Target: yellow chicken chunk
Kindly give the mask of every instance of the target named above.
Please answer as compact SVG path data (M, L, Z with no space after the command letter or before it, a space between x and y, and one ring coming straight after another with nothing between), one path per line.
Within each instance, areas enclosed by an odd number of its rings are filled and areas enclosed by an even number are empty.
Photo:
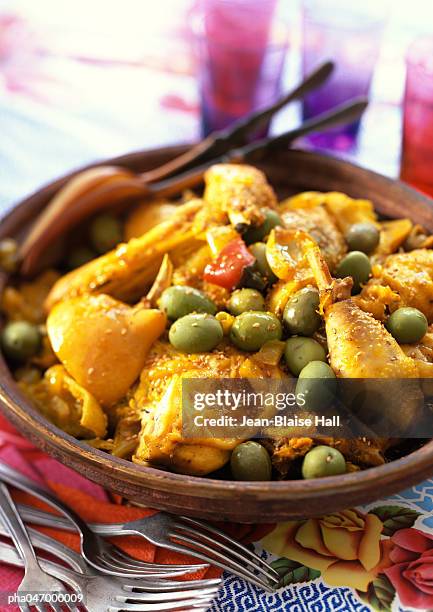
M54 307L47 320L47 330L54 351L70 375L87 390L104 406L109 406L124 396L132 384L139 376L152 343L164 332L167 317L160 311L147 309L140 304L132 308L106 295L102 294L97 296L87 295L64 301Z
M408 378L417 376L416 368L412 360L406 356L397 342L385 328L384 325L359 308L352 300L348 299L331 305L326 312L326 331L331 365L337 376L349 378Z
M213 378L266 377L280 378L283 374L279 366L255 363L251 370L252 362L249 356L239 351L229 344L211 353L195 354L181 353L165 342L157 341L151 351L144 366L139 385L134 394L133 406L142 412L142 425L137 450L132 460L165 466L174 471L196 475L204 475L222 467L229 460L231 451L241 440L234 438L182 438L182 381L184 377Z
M301 209L293 210L285 210L281 216L286 229L301 229L308 233L317 243L331 271L335 269L337 265L347 252L347 246L343 236L337 226L335 222L323 206L317 206L308 210Z
M417 249L407 253L399 253L388 256L382 265L373 266L373 277L362 290L361 297L368 297L373 287L378 284L390 287L400 298L399 306L408 306L417 308L424 313L430 323L433 323L433 251L426 249Z
M177 210L178 205L166 201L156 200L151 202L143 202L136 206L129 215L125 223L124 235L126 240L139 237L160 223L169 219Z
M233 164L217 164L210 167L205 174L205 187L204 198L208 205L212 217L216 220L222 222L228 217L232 225L253 225L262 223L264 219L262 209L269 208L276 208L277 204L276 196L272 188L269 184L263 172L253 166Z
M42 379L34 383L19 382L20 387L36 404L41 411L52 422L70 434L80 438L104 437L107 432L107 418L97 400L85 389L81 386L70 376L62 365L56 365L49 368Z
M200 200L194 200L184 205L179 206L176 213L172 215L170 219L156 226L139 238L132 238L129 242L119 245L115 250L95 259L60 278L51 290L45 303L47 310L51 309L53 305L64 299L87 293L99 294L105 293L126 301L138 299L143 296L145 288L151 285L159 269L164 255L184 245L189 245L199 230L192 227L197 211L201 209L204 203Z

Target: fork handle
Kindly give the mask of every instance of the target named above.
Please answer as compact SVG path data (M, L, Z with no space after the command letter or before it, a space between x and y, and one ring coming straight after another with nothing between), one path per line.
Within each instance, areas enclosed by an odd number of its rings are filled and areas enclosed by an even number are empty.
M74 591L79 592L79 588L80 586L77 580L78 578L74 572L62 566L60 566L56 563L43 559L38 559L38 562L41 568L47 573L62 581L67 577ZM25 563L18 553L15 548L8 544L0 541L0 556L2 563L8 564L17 567L24 567Z
M73 526L70 521L62 517L56 516L42 510L22 504L18 504L18 507L20 515L25 522L31 523L36 525L49 527L63 530L71 532L75 531ZM93 532L102 535L125 535L125 531L122 524L111 524L89 523L88 525Z
M87 565L81 556L71 549L60 542L44 534L29 527L27 529L33 547L42 549L60 559L64 560L76 571L80 573L87 573L93 569ZM7 528L3 523L4 518L0 517L0 535L2 536L9 537L9 532ZM18 505L18 509L22 520L26 520ZM66 523L73 529L66 519L62 519Z
M31 480L7 464L0 461L0 479L15 487L35 496L45 502L64 514L72 523L81 534L84 527L86 529L88 528L83 525L82 519L70 508L58 499L49 491L41 487Z
M18 507L20 515L25 522L32 523L36 525L60 529L67 531L74 531L73 525L66 519L49 513L39 509L22 504L18 504ZM88 525L93 532L102 535L125 535L125 529L123 524L116 523L112 524L90 523Z
M26 568L38 567L38 561L27 531L23 523L14 503L11 498L8 489L4 483L0 483L0 515L7 529L8 534L13 541L23 561Z

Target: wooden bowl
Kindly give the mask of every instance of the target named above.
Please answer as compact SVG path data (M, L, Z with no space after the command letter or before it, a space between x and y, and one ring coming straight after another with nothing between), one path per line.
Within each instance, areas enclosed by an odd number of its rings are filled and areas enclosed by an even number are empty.
M433 441L404 457L381 466L354 473L320 479L276 482L237 482L179 475L153 468L138 466L128 461L114 457L81 443L45 420L22 394L12 378L6 364L0 356L0 407L5 416L26 436L40 448L93 481L136 502L155 508L207 519L243 522L270 522L321 515L359 504L366 503L401 490L433 475ZM290 150L272 155L272 160L262 166L281 196L305 190L340 190L352 196L372 199L379 213L391 217L407 217L433 231L433 212L432 201L399 182L335 159L302 151ZM20 235L59 188L70 177L65 177L42 189L16 206L1 222L0 237ZM154 167L185 150L181 146L131 154L104 163L117 164L139 171Z

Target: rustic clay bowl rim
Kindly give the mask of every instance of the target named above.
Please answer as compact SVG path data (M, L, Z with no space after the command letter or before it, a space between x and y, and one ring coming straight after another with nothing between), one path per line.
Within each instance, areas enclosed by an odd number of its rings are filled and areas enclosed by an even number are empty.
M158 490L169 491L187 483L189 496L209 495L209 499L222 496L228 499L233 490L245 494L245 501L258 495L262 500L283 498L289 496L303 500L343 491L350 495L366 488L370 490L377 486L377 497L381 497L381 489L406 479L405 486L419 482L433 473L433 439L408 455L379 466L356 472L314 480L292 480L261 482L257 481L245 482L184 475L136 464L91 447L79 441L52 424L36 411L31 404L19 390L2 356L0 354L0 398L5 416L18 428L22 430L36 445L49 450L50 454L62 461L66 455L70 460L65 463L72 465L86 464L104 470L109 470L110 474L137 485L155 486ZM293 154L306 155L317 159L333 161L348 169L353 169L408 192L414 191L399 181L393 180L345 161L337 160L328 156L310 152L292 150ZM80 168L38 190L31 196L20 201L0 219L1 224L7 223L20 207L27 206L30 215L36 210L35 199L42 190L47 189L54 192ZM86 168L104 164L133 165L145 152L137 152L86 166ZM166 151L173 151L173 155L183 151L185 147L169 147ZM433 201L420 195L420 199L431 206Z

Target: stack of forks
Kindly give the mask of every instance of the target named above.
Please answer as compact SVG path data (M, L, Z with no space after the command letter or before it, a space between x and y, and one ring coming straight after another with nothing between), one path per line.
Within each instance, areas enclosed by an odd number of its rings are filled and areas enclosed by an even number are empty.
M37 612L85 610L89 612L111 612L126 610L141 612L178 611L204 611L208 609L220 586L221 579L180 580L176 578L207 568L209 564L222 568L268 591L277 589L279 577L275 570L254 552L216 528L201 521L185 517L176 517L160 512L145 518L121 524L87 524L72 510L47 490L42 488L6 464L0 462L0 535L12 538L16 548L0 541L0 558L3 563L24 567L25 574L16 595L20 610L27 612L33 607ZM156 545L195 557L207 563L194 565L166 565L141 561L133 558L104 538L118 536L137 535ZM78 532L80 536L81 554L76 553L59 542L31 528L26 527L25 522ZM66 518L56 516L28 506L14 504L5 483L34 495L62 513ZM67 564L68 568L35 553L35 548L51 555ZM26 598L26 594L37 595L34 599Z

